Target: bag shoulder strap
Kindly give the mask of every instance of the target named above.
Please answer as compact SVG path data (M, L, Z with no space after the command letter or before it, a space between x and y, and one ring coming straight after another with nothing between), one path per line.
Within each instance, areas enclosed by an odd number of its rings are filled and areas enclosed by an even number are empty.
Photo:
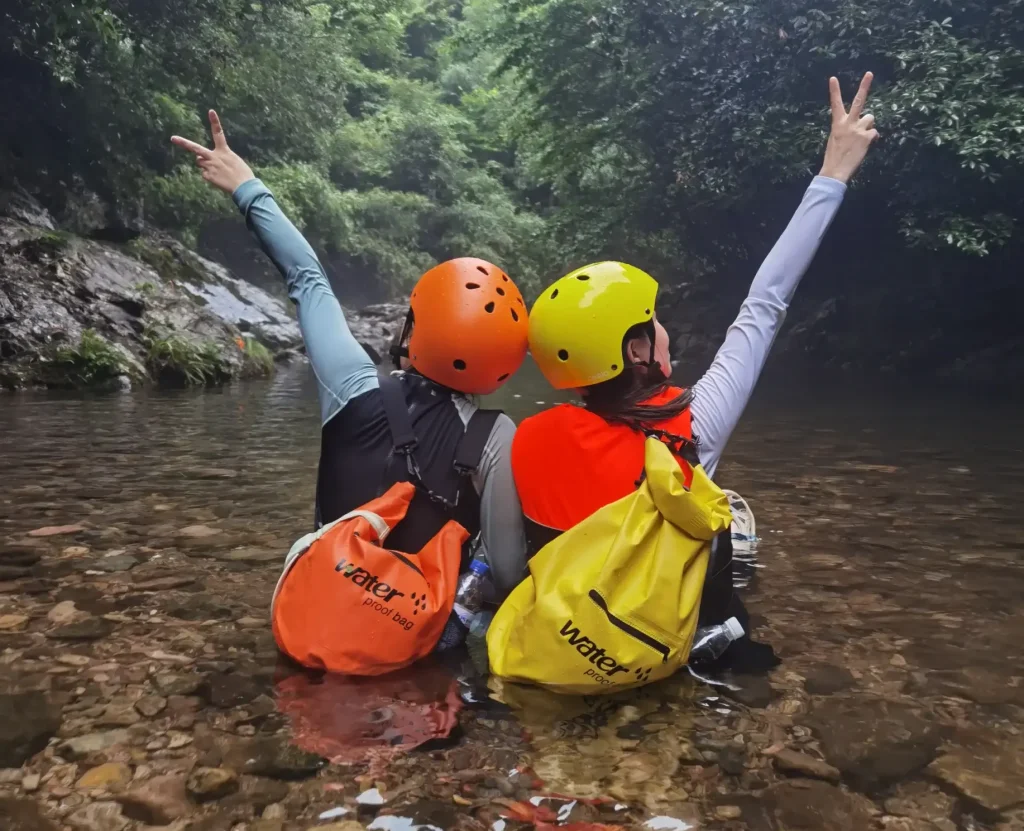
M405 397L404 389L400 379L390 376L381 375L378 381L385 413L392 439L392 444L395 451L403 455L410 455L417 445L417 441Z
M454 467L461 475L471 475L478 467L488 440L498 419L502 414L502 410L488 410L478 409L473 413L457 446L454 458Z

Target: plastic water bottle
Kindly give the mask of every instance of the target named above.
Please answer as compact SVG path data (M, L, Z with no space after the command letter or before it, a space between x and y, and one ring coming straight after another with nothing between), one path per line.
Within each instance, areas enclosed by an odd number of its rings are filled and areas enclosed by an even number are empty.
M482 608L484 593L484 582L489 569L488 564L479 559L474 559L470 565L469 571L461 577L458 586L452 613L438 642L436 650L441 651L459 646L465 642L474 618Z
M745 634L744 629L736 617L731 617L723 623L701 627L696 630L690 652L689 661L710 661L716 659L724 653L730 644Z

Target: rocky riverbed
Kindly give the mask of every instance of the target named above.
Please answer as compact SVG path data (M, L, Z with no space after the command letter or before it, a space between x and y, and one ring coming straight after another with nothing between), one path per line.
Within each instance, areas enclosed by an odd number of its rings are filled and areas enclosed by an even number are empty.
M726 476L756 506L764 570L749 596L761 639L773 644L785 662L769 675L726 678L736 689L709 688L684 675L618 698L571 699L485 680L470 656L374 681L309 678L278 658L267 610L284 551L309 526L317 445L316 402L305 370L296 366L273 379L200 395L183 391L77 399L31 394L6 398L0 412L5 468L0 483L0 828L18 831L142 831L280 831L438 828L483 831L707 828L725 831L1022 831L1024 827L1024 665L1020 654L1019 464L1000 450L1012 422L974 416L980 440L968 465L943 424L886 422L886 434L900 449L884 448L876 435L802 406L755 414L757 427L736 438Z
M0 389L34 387L130 388L147 384L204 385L272 374L275 364L301 355L301 336L290 304L165 236L140 236L119 244L81 237L58 228L49 213L26 197L8 194L0 202ZM386 303L361 312L347 311L355 335L375 357L386 354L387 344L404 317L404 308Z

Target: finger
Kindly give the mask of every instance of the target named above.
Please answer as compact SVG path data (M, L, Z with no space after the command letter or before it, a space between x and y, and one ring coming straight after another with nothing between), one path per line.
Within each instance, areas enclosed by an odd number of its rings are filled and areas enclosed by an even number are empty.
M217 112L211 109L208 114L214 145L216 149L227 149L228 146L223 128Z
M171 136L171 142L175 145L195 154L200 159L208 158L212 155L212 151L202 145L179 136Z
M875 123L875 118L873 114L864 114L858 122L858 127L865 129L870 129L874 127Z
M846 115L845 107L842 98L840 84L837 78L833 76L829 80L830 104L833 121Z
M867 72L863 77L856 95L850 109L850 116L854 118L860 118L867 100L873 79L873 73Z
M879 138L880 134L877 129L871 129L867 134L870 142L873 142Z

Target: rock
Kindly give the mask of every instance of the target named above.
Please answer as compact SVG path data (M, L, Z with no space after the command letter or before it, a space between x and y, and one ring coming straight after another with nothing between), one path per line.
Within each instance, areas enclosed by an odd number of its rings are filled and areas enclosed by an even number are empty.
M171 774L157 777L116 797L122 808L124 815L130 819L157 826L167 825L191 813L193 807L187 797L184 775Z
M86 734L65 740L58 747L58 754L72 761L78 761L92 754L104 751L116 745L129 744L129 732L123 728Z
M31 800L0 797L0 827L5 831L58 831L58 827L41 813L41 806L35 800Z
M929 772L967 798L993 812L999 812L1024 803L1024 738L982 729L976 729L957 736L958 742L929 766Z
M872 831L875 806L864 797L845 792L834 786L818 781L798 780L779 783L771 787L758 798L752 797L734 800L742 805L743 818L750 831L850 831Z
M32 772L25 775L22 780L21 785L22 790L27 793L32 793L39 789L41 781L41 777L39 773Z
M951 817L957 806L956 798L939 790L934 786L919 782L913 782L899 787L895 795L885 800L884 805L886 811L899 817L904 817L916 822L927 831L956 831L957 826Z
M32 572L32 568L27 566L15 566L4 564L0 564L0 580L17 580L22 578L31 576Z
M25 544L16 543L12 544L0 544L0 564L21 567L30 567L39 563L43 555L43 549L36 547L40 544Z
M264 808L262 814L262 818L268 820L283 820L287 818L287 809L280 803L272 803Z
M104 572L105 573L116 573L128 571L137 566L139 562L136 558L126 554L115 554L115 555L103 557L88 564L88 570Z
M281 780L298 780L308 778L315 775L325 763L321 757L304 751L288 742L283 736L262 737L244 744L240 749L241 764L245 773Z
M47 618L51 623L59 625L64 625L72 622L84 616L84 613L78 610L74 602L69 600L58 602L47 614Z
M165 591L194 585L197 579L192 576L166 576L140 580L134 583L134 588L141 591Z
M905 778L927 766L935 757L941 738L936 725L922 717L920 711L906 704L881 700L846 700L830 698L812 712L807 723L819 736L826 760L841 771L842 775L856 788L869 792Z
M987 669L972 667L966 667L954 670L942 670L928 673L925 683L916 687L918 694L939 694L966 699L984 705L998 705L1014 703L1024 707L1024 687L1015 687L1008 685L1006 677Z
M33 756L46 747L49 740L61 727L62 708L54 700L39 692L0 694L0 768L19 768Z
M166 610L169 615L186 621L227 620L233 618L235 614L233 608L218 598L205 594L196 594L167 606Z
M840 771L827 763L791 749L783 749L774 756L775 768L784 773L791 774L838 783L840 779Z
M192 539L202 539L211 537L222 533L221 529L212 528L205 525L194 525L179 529L177 536Z
M86 530L84 526L75 524L76 525L49 526L36 529L28 533L28 537L46 537L75 534Z
M196 479L205 480L218 480L233 479L238 477L238 472L230 469L214 468L203 469L192 471L192 477Z
M98 727L127 727L139 722L141 718L130 701L112 701L106 708L103 713L95 722Z
M742 815L742 811L738 806L732 805L722 805L716 807L715 814L718 819L726 820L739 819Z
M750 708L765 708L774 698L774 691L766 677L749 675L745 676L736 676L733 680L734 684L740 687L739 691L723 687L722 692L730 698Z
M206 698L210 704L218 708L227 709L243 705L251 701L261 694L264 686L251 677L230 673L212 673L207 678L204 692Z
M170 732L168 735L168 743L167 747L170 749L178 749L192 744L194 740L192 736L186 733L178 732Z
M365 831L364 826L360 823L354 820L348 820L326 824L322 824L310 827L307 831Z
M807 692L813 695L831 695L848 689L856 684L856 680L847 669L829 664L818 664L805 674L804 686Z
M135 702L134 707L137 712L148 718L153 718L163 711L167 705L167 699L161 696L155 695L149 695L141 698Z
M29 616L22 614L8 614L4 615L0 615L0 631L16 631L25 628L30 619Z
M81 831L121 831L129 824L127 819L122 815L121 806L114 802L96 802L83 807L69 816L66 821L72 827Z
M250 548L240 548L227 551L212 551L207 556L221 561L253 564L274 563L283 563L284 557L281 551Z
M195 801L200 803L220 799L237 791L239 786L238 777L233 771L223 768L200 767L193 770L186 781L186 788L189 794Z
M109 636L115 629L114 624L103 618L94 617L64 625L45 634L49 638L58 640L79 641L88 641L97 640Z
M728 747L717 752L717 763L722 772L728 775L735 776L741 776L746 770L747 759L744 748L738 747Z
M204 683L204 678L196 674L159 673L154 676L153 683L158 692L164 696L190 696L198 692Z
M127 765L120 763L107 763L90 769L76 782L77 789L108 789L112 786L124 785L131 781L132 771Z

